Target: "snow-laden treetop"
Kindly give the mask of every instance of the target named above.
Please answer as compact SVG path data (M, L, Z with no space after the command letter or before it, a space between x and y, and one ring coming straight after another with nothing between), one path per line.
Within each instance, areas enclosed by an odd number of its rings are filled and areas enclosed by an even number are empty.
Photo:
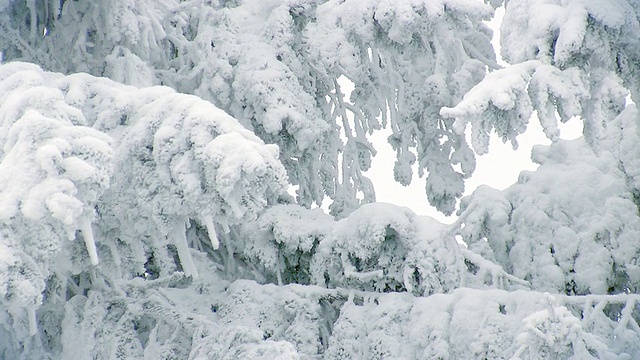
M44 69L68 73L81 71L136 85L165 84L181 92L195 94L228 112L265 142L277 144L291 184L297 185L298 202L308 207L330 196L334 215L346 216L363 202L375 201L372 183L363 175L376 152L366 135L386 125L392 130L389 142L398 155L393 174L401 184L409 184L415 164L421 176L426 169L426 192L430 203L449 215L464 190L464 180L475 170L475 155L466 142L464 132L470 122L475 153L486 153L490 131L515 144L517 136L524 132L532 112L536 111L547 136L554 141L558 136L556 113L564 121L579 115L585 120L585 133L590 144L602 137L607 118L620 113L628 92L638 102L640 78L639 6L636 0L594 1L539 0L505 2L507 9L501 29L502 56L513 65L501 70L490 42L492 31L483 23L503 1L449 0L358 1L318 0L278 0L212 1L192 0L92 2L87 1L39 2L12 0L3 2L0 14L0 46L5 60L25 60L39 63ZM349 79L356 87L347 101L338 78ZM487 72L492 72L476 88Z
M490 41L492 32L483 22L492 16L493 8L475 0L331 1L303 0L200 1L134 1L100 2L76 1L32 3L18 0L3 3L6 11L0 13L0 47L6 60L25 60L39 63L44 69L68 73L81 71L136 85L166 84L178 91L197 95L229 113L266 142L277 144L291 184L298 185L298 202L307 206L321 203L326 195L333 199L332 213L346 215L363 202L372 202L376 198L371 183L361 172L368 170L376 151L366 136L385 125L394 132L388 140L398 156L394 171L396 180L405 185L410 182L415 163L421 175L427 170L426 190L430 202L445 213L451 213L464 188L463 179L469 177L475 168L474 156L462 135L454 132L453 121L438 115L440 107L456 105L464 94L483 78L486 71L497 67ZM355 84L355 91L346 100L339 80L342 76Z

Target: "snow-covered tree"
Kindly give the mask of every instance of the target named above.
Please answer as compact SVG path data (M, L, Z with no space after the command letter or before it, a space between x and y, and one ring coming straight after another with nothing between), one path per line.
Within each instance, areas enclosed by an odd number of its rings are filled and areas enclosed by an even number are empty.
M3 271L3 305L11 316L4 323L6 335L21 339L26 323L32 336L37 330L35 311L43 302L43 294L50 306L76 311L66 300L71 295L85 295L94 285L119 289L118 282L138 277L153 278L172 276L178 269L191 278L199 277L187 238L186 226L206 228L211 248L219 248L217 232L228 233L230 226L252 219L285 190L285 171L278 159L276 145L266 145L228 115L209 103L193 96L178 94L166 87L134 88L84 74L64 75L45 72L32 64L10 63L1 67L0 75L3 151L1 180ZM28 346L25 356L39 357L35 347ZM85 247L78 247L68 240L83 239Z
M297 185L298 203L306 206L322 203L326 195L333 199L332 213L345 216L363 203L375 200L372 183L361 173L369 169L375 150L366 135L386 124L394 131L390 142L397 154L394 177L405 186L412 180L412 165L417 163L421 175L427 170L427 192L430 202L446 213L451 213L464 188L463 178L470 176L475 166L474 156L463 136L454 131L452 121L437 114L441 106L454 106L470 88L483 78L486 67L497 67L490 43L491 31L482 21L491 18L492 8L474 0L425 2L421 1L240 1L128 1L106 2L72 1L35 3L11 0L0 15L2 50L6 60L18 59L36 62L48 70L68 73L82 71L139 86L163 84L185 93L195 94L229 113L266 142L277 144L291 184ZM349 79L357 88L346 101L339 81L341 77ZM458 170L452 164L462 164Z
M640 357L640 262L640 150L640 114L633 103L640 101L640 3L635 0L596 1L578 0L267 0L60 1L0 0L0 358L14 359L238 359L450 359L467 358L490 359L630 359ZM532 150L538 170L521 174L517 183L503 191L483 186L459 201L478 154L486 154L491 131L515 145L535 112L552 144ZM396 153L395 179L406 186L417 168L430 202L447 215L457 210L457 222L447 225L395 205L376 203L372 184L364 175L377 151L368 137L383 126L392 130L388 142ZM501 29L502 66L497 63L487 24L498 6L506 7ZM559 139L558 121L584 121L584 137L570 141ZM355 88L347 100L343 86L348 80ZM317 207L329 199L331 216Z

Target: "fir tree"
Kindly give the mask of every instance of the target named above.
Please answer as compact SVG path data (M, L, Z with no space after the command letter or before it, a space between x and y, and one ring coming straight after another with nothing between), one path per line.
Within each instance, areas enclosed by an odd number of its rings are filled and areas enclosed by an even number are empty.
M0 0L0 242L0 358L15 359L238 359L344 359L573 358L628 359L640 357L639 295L640 153L636 148L640 117L634 103L640 101L640 5L637 1L521 0L500 1L450 0L288 0L42 1ZM491 131L515 145L535 112L552 144L534 148L531 158L541 166L536 171L522 172L517 183L502 192L485 186L463 199L464 181L475 171L475 155L487 153ZM395 205L376 203L374 186L364 175L376 153L369 135L385 126L393 131L388 140L398 157L393 172L398 183L409 184L416 166L431 204L447 215L457 210L457 222L447 225ZM498 64L486 21L504 4L506 12L501 27L502 66ZM584 136L573 141L559 140L558 121L584 121ZM345 99L344 82L355 85L350 97ZM316 207L330 200L331 216Z

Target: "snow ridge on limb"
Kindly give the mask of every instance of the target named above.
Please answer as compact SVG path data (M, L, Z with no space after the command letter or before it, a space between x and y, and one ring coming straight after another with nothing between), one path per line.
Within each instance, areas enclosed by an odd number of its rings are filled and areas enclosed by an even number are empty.
M125 246L126 257L145 258L139 251L150 251L161 265L173 263L164 246L184 243L174 228L181 222L194 220L207 230L210 241L214 248L220 245L216 227L227 233L231 225L251 219L284 191L287 177L279 160L277 146L265 144L231 117L213 105L194 96L177 94L167 87L134 88L84 74L74 74L59 80L57 84L64 92L66 101L81 109L91 120L93 127L109 134L115 139L116 167L118 171L113 174L110 189L103 195L99 210L103 216L112 220L99 223L104 232L114 231L121 240L110 245L114 264L125 254L117 254L119 246ZM119 230L129 226L135 230L122 235ZM137 243L139 237L143 237L144 250ZM179 251L180 257L189 256L189 252ZM186 265L190 259L183 259Z
M442 116L456 119L454 126L459 134L463 134L468 124L471 124L472 144L476 153L483 154L488 153L489 135L494 130L505 142L510 141L517 148L517 136L525 132L528 122L535 110L546 135L551 141L556 141L559 135L556 112L558 112L562 121L566 123L571 117L581 115L588 96L588 85L577 68L562 70L537 60L531 60L492 72L465 95L463 100L454 107L444 107L439 111Z
M279 287L272 284L260 285L251 281L235 281L226 291L215 296L216 317L223 326L214 330L209 336L221 336L224 328L245 333L256 332L263 334L263 347L276 342L291 343L299 356L315 356L328 359L372 358L376 357L400 359L433 358L487 358L508 359L515 356L522 359L551 358L589 358L588 354L596 358L633 358L640 353L637 345L640 329L630 315L639 299L637 294L571 296L555 295L534 291L483 290L464 288L457 289L448 294L441 294L425 297L414 297L409 294L360 292L343 288L331 289L293 284ZM240 336L233 347L242 347L255 342L255 338ZM605 308L616 308L622 321L611 319ZM214 341L208 348L217 350L220 346Z
M341 287L376 292L409 292L417 296L426 296L436 293L447 293L460 286L513 289L528 288L528 283L505 272L501 266L489 261L458 244L449 229L431 218L417 216L408 209L389 204L375 203L362 206L348 217L337 222L319 243L310 265L310 270L313 283L331 287Z
M626 96L630 93L635 102L639 100L640 59L638 7L625 0L602 3L594 1L511 1L507 6L501 30L502 56L513 65L489 74L454 107L444 107L439 113L448 118L455 118L457 131L461 132L471 122L474 148L478 153L486 153L490 131L494 131L505 141L510 141L516 146L516 137L525 131L528 120L535 109L547 137L553 141L558 138L557 118L564 122L573 116L580 116L584 121L584 134L591 145L606 138L606 125L624 109Z
M581 357L581 345L589 351L596 351L600 358L613 354L635 358L640 352L638 345L640 330L631 314L639 298L637 294L571 296L555 295L533 291L482 290L465 288L457 289L448 294L420 297L399 293L373 293L341 288L331 289L315 286L261 284L247 280L238 280L221 289L222 284L206 283L179 288L165 287L179 279L175 278L157 287L145 287L146 281L137 281L141 285L136 292L128 287L129 297L127 303L109 300L96 291L86 297L76 297L67 303L63 333L65 348L63 355L72 355L74 351L100 354L109 359L111 350L130 351L138 356L181 356L192 360L214 356L221 358L233 358L239 354L250 358L263 356L288 356L292 359L310 357L334 359L372 358L378 355L388 358L406 359L425 358L510 358L514 355L532 359L541 352L550 358ZM93 339L79 349L73 340L83 336ZM621 320L612 319L606 308L616 308ZM119 313L120 322L107 321L112 313ZM136 331L150 335L144 341L135 335Z
M288 205L279 204L265 210L256 220L244 224L240 230L241 238L244 238L244 244L239 244L238 249L252 263L260 264L264 269L261 276L266 281L281 284L295 283L308 285L311 281L309 268L312 257L316 250L318 245L330 232L335 223L332 217L326 214L320 209L307 209L297 205Z
M483 288L521 289L529 287L529 283L505 272L503 268L458 244L451 229L428 217L417 216L408 209L384 203L365 204L347 217L336 222L317 208L311 210L295 205L276 205L262 212L256 221L252 221L239 228L236 237L236 250L242 254L241 265L249 268L257 281L281 284L313 284L378 292L409 292L417 296L425 296L436 293L446 293L460 286Z
M265 145L256 137L242 127L231 117L212 105L193 96L179 95L171 92L156 98L152 97L154 90L136 90L141 103L128 103L121 106L132 110L123 115L129 125L118 144L117 150L118 160L117 165L122 171L114 176L112 187L105 196L105 211L117 218L121 226L138 223L139 235L157 234L161 236L168 236L174 219L193 219L206 228L212 241L218 238L215 223L225 232L229 232L229 226L251 219L270 202L274 203L277 196L285 191L286 177L284 170L278 159L278 148L274 145ZM146 223L140 223L139 216L152 220ZM160 244L149 243L150 248L157 249ZM130 238L134 238L136 234L126 234Z

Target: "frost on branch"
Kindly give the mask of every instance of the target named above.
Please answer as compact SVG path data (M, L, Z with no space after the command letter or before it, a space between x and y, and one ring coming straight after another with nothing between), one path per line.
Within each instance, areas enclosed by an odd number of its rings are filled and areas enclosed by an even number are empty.
M297 205L276 205L266 210L259 216L257 220L244 225L240 232L246 237L246 242L242 248L242 253L248 258L261 264L265 269L268 275L265 280L280 284L287 283L310 284L309 268L311 259L319 243L331 230L334 224L334 220L320 209L309 210Z
M498 68L490 41L492 32L483 22L493 15L492 7L476 0L342 1L269 1L255 0L239 2L213 1L119 1L113 4L83 0L58 4L52 1L35 2L14 0L0 18L0 47L6 60L31 60L48 69L67 73L83 71L140 86L162 83L182 92L197 95L229 113L268 144L277 144L291 184L298 185L298 203L307 207L321 203L326 195L334 201L331 210L334 215L345 216L361 204L375 201L373 187L364 174L376 152L367 137L374 131L388 125L394 134L388 140L397 155L395 179L406 186L412 179L412 165L417 163L420 176L427 174L426 190L430 202L445 213L452 213L463 190L463 179L470 176L475 166L474 156L462 136L453 131L452 121L437 114L441 106L452 106L491 69ZM346 100L341 77L350 80L356 87ZM459 162L463 169L453 169Z
M638 46L640 30L639 8L636 0L620 0L603 2L593 1L549 1L539 0L535 1L517 0L508 4L501 28L501 43L502 53L505 60L513 64L536 59L564 70L574 67L581 70L582 74L589 79L589 89L593 96L594 103L601 101L606 104L605 100L598 94L610 77L620 77L624 82L624 86L631 91L632 98L637 102L640 76L639 67L640 50ZM588 121L598 122L612 119L601 118L601 114L591 114L587 111L582 116Z
M91 291L87 297L78 296L67 302L62 330L62 357L76 357L80 354L95 354L103 358L118 358L118 354L136 357L227 358L241 357L296 358L315 357L329 359L382 358L511 358L523 346L536 346L537 338L518 340L518 334L531 332L530 323L554 337L546 348L540 347L551 358L561 358L566 352L567 339L557 335L576 333L601 355L615 354L635 358L640 352L637 346L640 332L632 315L639 295L598 296L592 295L577 297L557 295L553 310L558 321L547 320L549 294L533 291L482 290L463 288L444 294L418 298L409 294L357 292L352 289L328 289L315 286L259 284L253 281L240 280L228 285L218 279L213 282L176 288L178 278L160 280L131 282L125 289L128 294L127 300L109 298L98 291ZM77 338L88 338L78 345ZM518 354L526 359L526 351ZM546 332L545 324L551 325Z
M502 54L505 60L513 64L535 59L564 68L576 66L580 68L589 67L616 70L627 76L633 77L639 66L635 61L639 55L637 47L638 41L637 35L640 31L637 2L633 0L619 0L607 2L587 1L551 1L539 0L533 1L518 0L509 2L501 28L501 42ZM630 77L624 81L633 80Z
M207 228L211 240L217 239L215 222L227 233L230 225L252 218L283 191L285 180L284 170L277 158L279 149L274 145L266 145L222 111L194 96L179 95L167 88L157 87L138 89L82 74L75 74L58 80L55 84L63 90L66 101L81 110L90 119L93 127L111 135L115 140L116 170L111 179L111 186L101 199L98 209L109 220L98 224L104 232L114 232L120 240L108 245L112 265L119 269L125 260L153 253L158 265L173 263L165 247L170 244L177 249L183 247L180 237L168 235L180 233L190 218ZM143 263L132 261L125 272L144 273ZM133 231L119 233L129 226ZM181 256L189 256L188 252L180 251Z
M92 265L98 265L98 257L90 224L94 218L94 209L99 197L108 186L113 164L113 152L109 136L91 128L80 110L66 103L63 92L48 85L49 75L33 65L16 63L0 66L0 246L7 276L0 283L5 290L0 302L14 317L14 328L19 337L23 330L21 324L22 311L29 310L29 332L33 335L35 331L35 310L41 302L46 279L59 261L57 257L67 241L76 239L76 231L81 231L86 245L79 256L90 259Z
M471 124L472 143L475 151L480 154L487 154L490 134L493 130L504 141L510 141L517 148L516 137L525 132L528 123L535 109L546 136L553 141L557 141L559 135L556 113L560 114L561 121L566 122L572 117L581 115L589 95L588 85L577 68L562 70L536 60L532 60L492 72L481 82L467 93L462 101L453 108L444 107L440 112L443 116L456 119L454 125L458 133L464 133L467 124Z
M408 209L388 204L376 203L362 206L348 217L337 222L330 231L320 242L311 263L310 271L314 283L330 287L344 287L376 292L410 292L418 296L449 292L459 286L509 288L517 288L527 283L506 273L501 267L462 247L442 224L430 218L417 216Z
M408 186L412 179L412 166L417 163L420 177L427 171L426 192L430 203L446 214L453 212L456 201L464 190L463 179L469 177L475 168L475 159L464 138L453 130L451 121L437 114L440 107L454 104L483 77L486 69L495 67L495 57L489 43L491 31L480 22L492 14L491 8L478 2L422 1L389 2L385 1L349 2L329 1L317 7L316 21L311 21L306 30L309 38L311 61L320 63L325 73L319 78L344 76L353 82L355 87L350 99L353 109L340 101L338 86L331 105L337 108L346 107L354 115L354 124L342 120L348 140L363 143L363 135L378 128L377 118L381 117L383 126L390 126L392 133L388 140L398 157L393 172L396 181ZM451 165L460 163L462 170L455 170ZM356 147L349 148L349 141L346 148L353 153Z
M193 256L185 226L206 228L213 243L219 230L229 231L229 226L252 219L284 191L286 177L275 145L266 145L229 116L209 103L190 95L180 95L167 88L160 87L139 89L83 74L65 75L45 72L35 66L22 63L10 63L0 67L0 245L8 250L1 263L8 273L0 285L5 295L0 299L13 319L0 322L3 332L14 333L15 339L23 339L36 331L36 322L45 323L34 316L44 293L55 299L84 294L90 286L116 286L115 281L141 276L150 277L169 275L181 267L188 276L197 277L198 266L208 269L201 257ZM85 240L80 247L71 241L79 235Z
M510 289L528 287L528 283L507 273L498 265L463 247L455 241L450 229L430 218L417 216L408 209L388 204L375 203L363 206L337 223L318 209L309 210L296 205L277 205L263 212L256 221L250 222L238 230L236 249L242 254L241 265L249 268L253 277L258 281L282 284L292 283L305 284L313 283L329 287L344 287L373 292L409 292L419 296L448 292L459 286L488 287Z
M524 359L611 359L618 358L599 337L583 330L580 319L572 314L565 306L556 306L556 299L547 293L541 297L541 302L546 308L530 315L523 319L524 327L522 333L517 336L516 340L520 347L513 356L513 360Z
M444 212L452 213L456 199L463 191L462 179L473 171L474 155L467 153L464 139L451 131L449 122L436 113L440 106L453 104L472 86L482 78L486 66L494 66L494 55L489 43L490 31L479 21L492 15L490 7L471 1L444 1L428 4L421 1L395 2L374 1L360 2L314 2L304 1L276 2L248 1L233 7L195 6L170 16L171 24L177 24L166 32L178 52L168 65L178 76L164 75L183 91L194 93L217 104L252 129L266 142L278 144L291 182L299 186L298 202L306 206L313 202L320 203L325 195L333 199L332 214L345 216L359 206L358 194L363 193L365 203L375 200L370 182L361 172L368 170L376 151L366 137L382 126L390 126L394 133L389 142L397 153L395 179L405 185L412 181L411 165L418 162L421 176L425 168L429 173L427 193L431 202ZM354 83L355 89L348 101L339 81L340 76ZM463 161L463 173L456 172L450 164ZM342 127L343 143L338 134Z
M453 226L456 227L465 224L456 231L465 242L469 250L482 256L489 260L502 264L508 264L508 248L505 241L508 237L505 233L512 210L511 204L501 191L482 185L475 190L472 195L462 198L459 213L460 217Z
M637 206L630 195L638 190L629 187L632 177L624 171L636 174L636 164L626 161L627 168L620 167L620 159L628 156L616 148L626 149L628 145L617 140L605 140L608 146L597 155L583 138L570 141L561 140L549 147L535 146L531 158L541 165L535 172L523 171L518 182L501 193L481 187L469 197L464 199L460 223L465 226L458 232L471 249L500 264L515 276L529 281L536 289L573 294L595 293L600 294L634 291L640 278L640 267L636 260L640 250L636 239L640 232L640 221L637 215ZM611 137L618 140L621 130L625 135L625 141L631 141L630 133L620 128L616 132L611 125ZM629 115L633 114L637 123L637 112L631 109L612 122L630 121Z
M167 11L176 5L176 1L153 1L125 0L114 2L74 1L59 1L47 0L34 2L30 1L10 0L6 9L0 12L0 42L5 60L18 60L34 62L48 70L66 73L83 72L106 76L118 82L141 86L149 86L159 83L149 64L166 62L166 54L163 41L166 37L162 22Z
M509 140L516 146L516 137L524 131L531 114L535 109L547 137L553 141L558 138L557 118L564 122L573 116L580 116L584 121L584 133L590 145L602 141L606 136L607 124L624 109L627 93L636 101L640 100L637 88L640 83L640 49L638 45L640 29L637 4L625 0L605 2L579 1L518 1L509 1L501 28L501 41L503 57L513 65L491 73L464 97L463 101L454 107L441 109L442 116L456 119L456 130L462 133L467 123L471 123L474 148L479 153L486 153L490 131L494 131L505 141Z
M211 328L208 338L227 338L222 329L234 334L247 334L237 336L236 341L227 345L231 349L244 349L253 342L270 347L280 343L291 344L299 356L316 356L327 359L382 358L405 359L432 358L479 359L508 359L518 355L521 359L551 358L560 359L575 354L576 358L589 358L588 353L597 358L633 358L640 353L636 342L640 329L631 315L639 295L567 297L558 294L552 303L550 294L533 291L480 290L463 288L444 294L422 297L399 293L380 294L342 289L325 289L313 286L290 285L279 287L272 285L261 286L251 281L237 281L224 292L215 295L216 316L222 328ZM199 354L207 350L214 354L222 354L225 348L218 341L199 345ZM611 319L604 308L618 308L621 320ZM256 341L256 334L262 334L263 341Z

